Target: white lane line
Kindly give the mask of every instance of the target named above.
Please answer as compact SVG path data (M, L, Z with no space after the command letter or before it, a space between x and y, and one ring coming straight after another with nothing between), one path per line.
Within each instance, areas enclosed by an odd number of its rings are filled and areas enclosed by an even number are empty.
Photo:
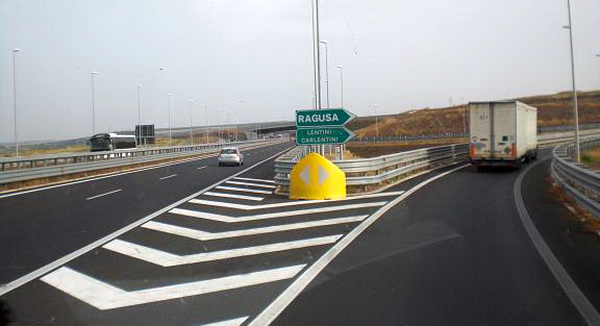
M240 192L244 192L256 194L264 194L269 195L273 193L273 191L259 190L256 189L242 188L227 186L216 186L215 189L231 191Z
M161 180L163 180L171 178L177 176L177 174L172 174L174 175L171 175L159 178Z
M206 165L198 167L197 166L197 170L199 170L203 169L207 167Z
M151 214L144 217L139 220L128 225L100 239L93 242L88 245L62 257L14 280L9 283L0 286L0 296L1 296L43 275L72 260L112 240L150 220L151 220L173 208L201 195L213 187L233 178L238 175L245 173L262 164L280 155L289 149L285 149L243 170L215 183L168 206L158 210Z
M8 193L9 194L0 195L0 199L10 197L31 193L47 190L89 182L101 180L103 179L116 177L124 175L148 171L151 170L158 169L175 165L186 164L195 161L203 160L208 158L217 156L217 153L213 152L208 154L195 157L157 165L150 167L135 169L130 171L113 174L106 175L102 175L95 177L91 177L87 179L79 180L57 184L26 190Z
M383 207L373 214L369 216L366 220L351 231L335 245L308 268L298 277L293 282L287 289L283 292L264 310L252 321L248 325L252 326L267 325L271 324L283 311L308 285L319 273L355 239L384 214L400 202L408 197L421 188L430 183L451 173L469 166L470 165L463 165L426 180L418 184Z
M225 183L229 184L238 185L255 187L271 189L275 189L278 187L273 185L268 185L253 183L244 182L236 181L228 181Z
M256 210L276 208L284 207L305 205L323 203L329 203L334 204L341 202L360 199L375 198L393 196L398 196L404 193L404 191L391 192L365 195L350 197L344 199L334 200L317 200L295 201L271 204L255 205L251 205L231 203L216 201L196 199L191 199L189 203L218 207L223 207L241 210Z
M204 195L218 197L249 200L254 201L260 201L264 200L264 197L251 196L243 195L239 195L226 193L222 193L218 192L209 191L202 194Z
M12 192L0 196L0 199L10 197L36 192L83 183L109 178L130 174L177 165L190 163L191 162L198 161L217 156L219 151L216 152L208 152L200 154L196 156L175 161L144 168L134 169L130 170L130 171L113 174L96 176L85 179L55 184L27 190ZM259 148L264 145L260 145L258 147L252 146L245 149ZM267 144L266 146L272 146L274 145ZM285 150L280 152L281 153L285 153Z
M275 182L274 180L262 179L249 178L241 177L236 177L232 179L234 179L238 180L253 181L257 182L272 183L274 184Z
M151 221L141 226L144 228L175 235L203 241L216 240L222 239L256 235L303 229L342 224L359 222L365 219L369 215L354 216L322 220L287 224L249 229L238 230L213 233L159 222Z
M105 310L156 302L229 290L262 284L292 278L307 265L298 265L213 279L192 282L134 291L126 291L66 267L62 267L40 279L46 283L84 302L101 310Z
M110 191L105 193L90 197L86 198L86 200L91 200L102 197L116 193L122 191L122 189L115 189L117 190Z
M246 317L242 317L223 321L208 324L198 325L201 326L238 326L245 322L249 317L250 316L244 316Z
M169 211L169 213L202 219L226 223L236 223L253 221L278 218L314 214L318 214L341 211L384 206L388 202L384 201L376 202L355 204L312 208L289 211L284 211L269 213L244 216L236 217L186 209L176 208Z
M519 176L515 182L513 192L520 219L532 242L549 269L572 303L589 325L600 325L600 315L593 305L564 268L560 262L552 252L535 226L528 212L523 200L521 187L523 180L528 172L535 166L551 158L546 158L531 165L522 173Z
M343 235L339 234L337 235L313 238L249 247L210 252L194 254L182 256L117 239L110 242L102 247L104 248L137 259L141 260L164 267L168 267L191 264L249 256L283 251L331 244L336 242Z

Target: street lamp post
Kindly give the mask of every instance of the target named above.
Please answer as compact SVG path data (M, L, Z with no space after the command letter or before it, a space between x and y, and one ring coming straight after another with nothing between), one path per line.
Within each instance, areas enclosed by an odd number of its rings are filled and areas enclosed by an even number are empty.
M167 94L168 102L168 118L169 136L169 146L172 146L172 136L171 117L171 97L175 94L171 93L169 93Z
M138 83L137 88L137 93L138 113L138 133L137 137L138 141L138 145L141 145L142 136L141 117L141 105L140 94L142 85Z
M194 144L193 137L192 117L192 104L194 101L195 100L190 100L188 101L189 105L190 123L190 144L192 145Z
M14 49L12 50L13 54L13 99L14 121L14 130L15 152L15 156L19 157L19 147L17 127L17 100L16 93L17 95L16 86L16 53L20 51L19 47Z
M579 132L578 109L578 103L576 90L575 73L574 53L573 46L572 26L570 0L567 0L568 10L568 19L569 23L568 26L564 26L562 27L569 30L570 47L571 61L572 83L573 100L574 106L575 134L575 159L577 163L580 163L580 141Z
M376 127L376 138L380 137L379 136L378 129L378 104L376 104L374 105L375 111ZM376 140L377 142L377 139Z
M328 62L328 41L324 40L323 39L320 43L325 45L325 76L326 94L326 98L327 108L330 108L329 89L329 81Z
M338 70L339 68L340 76L340 83L341 101L341 106L343 109L344 105L344 91L343 74L343 69L342 65L338 65L337 68Z
M94 79L94 75L98 74L100 72L96 71L92 71L91 74L91 81L92 101L92 134L94 135L96 134L95 125L95 92Z
M205 102L205 113L206 131L206 142L208 145L209 141L209 130L208 113L208 106Z

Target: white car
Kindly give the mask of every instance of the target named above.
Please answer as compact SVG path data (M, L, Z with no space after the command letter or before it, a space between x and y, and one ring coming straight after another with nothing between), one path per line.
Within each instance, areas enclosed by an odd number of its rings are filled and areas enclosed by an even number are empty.
M238 166L243 165L244 159L243 155L240 150L236 147L227 147L222 149L218 158L219 164L219 166L223 166L229 164Z

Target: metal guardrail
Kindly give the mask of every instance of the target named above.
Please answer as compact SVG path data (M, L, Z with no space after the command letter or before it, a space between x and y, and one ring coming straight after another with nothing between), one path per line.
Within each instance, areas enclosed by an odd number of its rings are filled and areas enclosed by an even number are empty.
M456 144L451 145L419 149L371 158L348 160L337 160L331 161L346 173L347 186L371 186L391 181L403 175L407 175L423 169L452 164L461 161L467 161L468 149L468 144ZM301 147L296 147L278 158L275 162L275 180L278 185L284 187L289 186L289 175L296 162L306 155L307 151ZM543 146L549 146L570 141L575 137L573 131L538 135L538 145ZM600 137L600 129L581 131L582 137Z
M447 165L460 161L464 161L468 152L468 146L464 144L451 145L415 150L371 158L350 160L337 160L331 161L346 173L346 182L348 186L370 186L383 183L391 180L402 175L408 174L428 167ZM278 185L283 186L289 186L289 175L298 158L299 158L302 150L299 146L278 158L275 162L275 180Z
M600 172L588 168L572 161L574 154L574 143L556 147L552 152L553 157L551 167L551 173L554 180L572 197L583 207L593 214L595 218L600 219ZM588 139L584 139L580 144L580 150L583 151L596 148L600 148L600 136Z
M213 152L217 149L228 146L246 147L272 141L258 140L248 141L177 147L167 147L118 151L97 152L80 154L60 155L52 155L14 160L5 160L0 162L4 170L0 170L0 185L8 183L85 172L134 165L179 158L184 158L196 155ZM12 169L5 169L10 164L15 164Z

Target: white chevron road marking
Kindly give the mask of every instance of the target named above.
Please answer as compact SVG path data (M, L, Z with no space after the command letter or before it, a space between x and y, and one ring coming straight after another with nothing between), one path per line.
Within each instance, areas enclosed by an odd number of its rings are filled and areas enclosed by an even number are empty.
M249 196L232 194L227 193L213 192L209 191L202 194L203 195L218 197L228 198L239 199L255 201L260 201L264 200L264 197Z
M273 191L261 190L247 188L243 188L227 186L218 186L214 188L216 189L223 190L240 192L244 192L258 194L265 194L269 195L273 193Z
M105 310L175 299L229 290L272 282L291 278L298 274L306 265L302 264L293 266L273 269L250 273L192 282L147 289L129 292L88 276L67 267L63 267L41 278L42 281L84 302L101 310Z
M221 232L213 233L200 230L183 227L165 223L152 221L146 223L141 227L148 229L203 241L214 240L271 233L311 228L348 223L352 223L359 222L365 219L368 215L355 216L322 220L288 224L248 229Z
M263 254L316 246L326 245L334 243L343 235L339 234L337 235L283 242L257 246L194 254L182 256L117 239L103 246L103 248L137 259L165 267L169 267L190 264L248 256Z
M269 189L273 189L277 188L276 186L272 185L268 185L253 183L237 181L230 181L232 180L224 182L227 184L239 185L246 186L256 187Z
M253 215L236 217L186 209L177 208L173 208L169 213L191 217L208 220L226 223L235 223L246 222L269 219L288 217L304 215L325 213L338 211L359 209L363 208L380 207L386 204L388 202L373 202L371 203L366 203L346 205L333 206L318 208L312 208L300 210L286 211Z
M223 207L244 210L256 210L276 208L285 207L306 205L323 203L328 202L326 203L336 204L341 202L355 200L372 198L385 197L398 196L404 193L404 191L391 192L356 196L338 200L317 200L295 201L279 203L258 205L249 205L207 200L195 199L191 199L188 203L218 207Z
M260 182L269 183L273 183L274 185L275 181L274 180L260 179L251 178L239 177L235 177L232 179L240 180L251 181Z
M247 316L243 317L227 320L213 323L200 325L198 326L238 326L245 322L249 317L250 316ZM250 154L245 154L248 155Z

